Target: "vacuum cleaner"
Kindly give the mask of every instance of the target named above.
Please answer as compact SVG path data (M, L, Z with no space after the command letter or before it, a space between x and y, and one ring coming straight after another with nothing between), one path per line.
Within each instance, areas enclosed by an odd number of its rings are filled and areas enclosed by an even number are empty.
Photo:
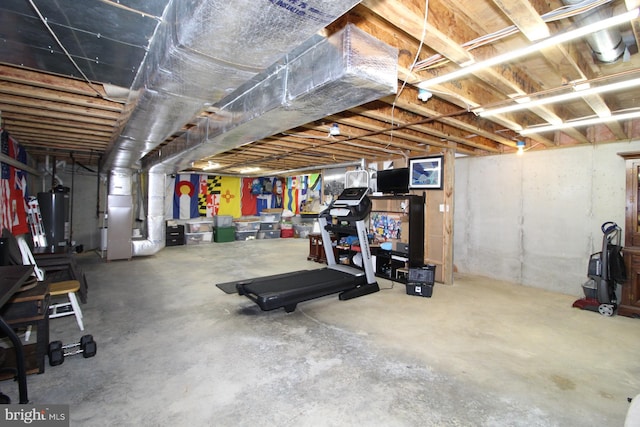
M626 282L626 271L622 254L621 238L622 230L615 222L609 221L602 224L601 228L603 235L601 252L593 253L589 258L587 275L589 279L582 285L585 297L575 301L572 307L598 312L604 316L612 316L617 309L616 284Z

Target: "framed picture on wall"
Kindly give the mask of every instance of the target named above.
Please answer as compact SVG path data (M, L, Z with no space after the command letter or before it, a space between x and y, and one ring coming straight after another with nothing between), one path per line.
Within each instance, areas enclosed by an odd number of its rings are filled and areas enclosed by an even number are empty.
M443 165L443 156L435 156L426 158L410 159L410 166L409 170L410 174L409 179L409 187L413 189L442 189Z

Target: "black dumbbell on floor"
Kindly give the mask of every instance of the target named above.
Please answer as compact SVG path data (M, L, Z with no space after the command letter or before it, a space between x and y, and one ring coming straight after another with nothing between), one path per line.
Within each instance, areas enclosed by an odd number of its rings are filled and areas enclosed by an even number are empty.
M54 341L49 344L48 352L49 362L51 366L56 366L61 364L64 362L64 358L78 354L82 354L84 358L89 358L95 356L97 349L97 345L92 336L93 335L85 335L81 337L80 342L65 345L60 341Z

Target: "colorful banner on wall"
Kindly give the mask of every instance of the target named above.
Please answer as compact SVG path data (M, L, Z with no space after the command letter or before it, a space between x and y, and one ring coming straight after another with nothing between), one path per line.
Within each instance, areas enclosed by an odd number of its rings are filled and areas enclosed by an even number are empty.
M300 201L309 198L315 200L319 197L321 185L321 174L286 178L286 185L284 179L271 177L245 178L192 174L176 175L174 188L173 219L185 219L218 215L230 215L234 217L258 215L263 209L289 209L295 214L300 213Z
M218 214L219 198L222 184L219 176L214 176L200 175L200 180L198 200L198 210L200 216L211 217Z
M198 208L198 193L200 186L200 176L195 174L176 174L173 209L173 218L180 219L187 219L199 217Z
M218 215L230 215L236 218L242 216L241 207L241 178L237 177L232 177L225 176L221 177L221 189L219 197L219 202Z
M5 163L0 163L0 219L1 227L9 230L12 234L17 235L23 234L29 232L29 227L27 219L26 196L28 197L26 176L26 172ZM1 131L0 139L1 141L1 152L11 158L26 164L27 160L26 152L6 131Z
M298 190L298 177L292 176L294 177L287 177L287 182L285 195L284 202L285 209L289 210L295 214L299 213L298 197L299 199Z
M243 216L253 216L258 214L257 207L257 198L261 191L259 178L242 178L241 195L241 212Z

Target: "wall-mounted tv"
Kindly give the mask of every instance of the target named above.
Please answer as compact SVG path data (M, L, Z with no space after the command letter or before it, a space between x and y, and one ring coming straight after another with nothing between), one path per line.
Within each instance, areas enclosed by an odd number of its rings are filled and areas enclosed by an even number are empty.
M405 194L409 192L409 168L396 168L394 169L390 169L379 171L377 173L377 191L386 194Z

